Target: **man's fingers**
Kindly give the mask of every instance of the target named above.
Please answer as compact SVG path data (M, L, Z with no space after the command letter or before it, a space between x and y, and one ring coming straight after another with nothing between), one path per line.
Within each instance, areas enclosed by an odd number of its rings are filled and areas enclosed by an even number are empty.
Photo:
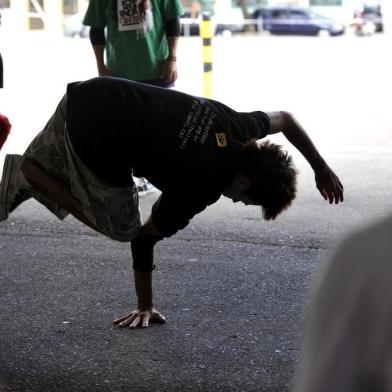
M338 180L338 184L339 188L343 193L344 189L343 184L341 183L339 179Z
M117 319L113 323L121 327L128 327L134 329L140 325L144 328L148 327L151 322L156 322L161 324L166 323L165 317L160 313L155 310L138 311L136 310L130 314L124 317Z
M344 188L341 182L340 181L339 179L338 181L338 185L339 193L340 201L343 202L344 200L344 195L343 197L344 192Z
M344 198L343 197L344 189L342 184L340 180L337 175L330 170L325 173L320 173L316 174L316 184L319 191L325 200L329 202L329 204L343 202Z
M114 324L118 324L122 322L131 316L129 315L122 317L113 321Z
M136 316L136 317L129 327L129 328L133 329L137 327L140 322L141 318L140 316Z
M327 194L325 190L322 188L320 187L318 188L320 193L325 200L329 199L328 198Z
M340 202L343 202L343 186L336 174L332 180L332 189L336 205L337 204Z
M133 314L133 315L129 317L125 320L119 323L118 325L121 327L125 327L132 323L135 319L136 318L136 314Z
M342 195L340 191L340 190L335 188L334 197L335 195L335 204L337 204L341 201L341 197Z
M334 191L335 203L338 204L339 202L343 202L343 187L339 180L337 180L337 182L334 187Z
M158 312L154 312L151 317L151 321L157 322L160 323L166 323L166 319L162 314Z
M133 319L136 313L134 312L132 312L132 313L126 316L125 316L113 321L114 324L118 324L118 325L127 320L128 319L132 318Z
M149 326L149 321L150 317L147 315L146 314L143 318L142 327L145 328Z
M325 200L329 201L330 205L331 204L335 202L337 205L339 202L343 202L343 190L340 186L336 185L337 186L324 187L326 188L319 187L319 191Z

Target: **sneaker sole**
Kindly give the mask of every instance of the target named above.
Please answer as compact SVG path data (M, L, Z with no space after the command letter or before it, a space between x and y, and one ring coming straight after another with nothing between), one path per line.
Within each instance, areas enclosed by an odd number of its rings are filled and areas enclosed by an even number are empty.
M7 203L7 201L15 190L10 189L10 182L14 172L19 169L18 165L16 164L15 160L21 156L14 155L7 155L4 162L4 166L2 176L2 180L0 186L0 222L6 220L9 215L9 209Z

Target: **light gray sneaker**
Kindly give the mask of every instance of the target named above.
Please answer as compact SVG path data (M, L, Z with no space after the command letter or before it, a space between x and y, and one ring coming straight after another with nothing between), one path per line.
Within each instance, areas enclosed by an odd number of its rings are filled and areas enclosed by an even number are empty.
M23 159L22 155L6 155L5 159L0 187L0 222L6 220L11 212L17 208L21 203L32 197L31 187L24 177L20 169Z
M141 197L153 192L158 192L158 189L153 186L147 179L143 178L138 178L134 177L134 181L136 185L139 197L140 195Z

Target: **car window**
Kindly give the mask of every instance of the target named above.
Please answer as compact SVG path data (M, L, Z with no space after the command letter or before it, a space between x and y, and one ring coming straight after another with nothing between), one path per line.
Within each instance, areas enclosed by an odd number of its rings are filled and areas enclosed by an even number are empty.
M288 16L288 14L286 10L272 10L271 13L271 17L275 19L286 19Z
M380 15L381 13L381 11L380 6L364 6L363 9L363 13L366 14L375 14Z
M290 19L298 19L300 20L309 19L309 15L306 13L302 11L298 10L291 10L290 13Z

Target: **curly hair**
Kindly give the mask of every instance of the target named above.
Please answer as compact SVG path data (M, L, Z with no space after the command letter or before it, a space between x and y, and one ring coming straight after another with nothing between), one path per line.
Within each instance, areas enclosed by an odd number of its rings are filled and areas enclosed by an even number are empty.
M275 219L281 212L289 207L296 196L297 180L297 171L293 163L292 157L278 145L268 142L270 141L259 142L255 139L251 139L245 146L240 162L239 172L247 176L251 183L251 187L243 192L248 196L256 203L262 206L263 218L267 220Z

